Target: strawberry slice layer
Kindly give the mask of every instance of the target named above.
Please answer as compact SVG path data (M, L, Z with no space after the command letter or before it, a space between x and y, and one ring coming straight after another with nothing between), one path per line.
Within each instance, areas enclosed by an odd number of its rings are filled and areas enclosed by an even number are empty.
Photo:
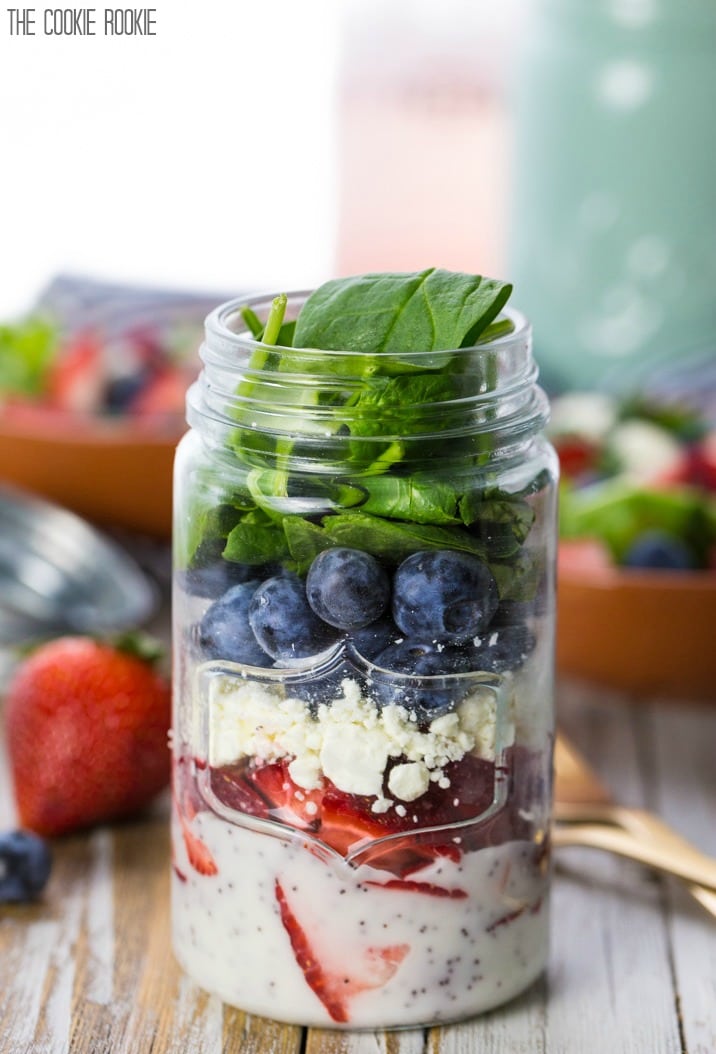
M290 825L300 830L317 830L320 822L320 811L323 789L304 790L293 781L289 774L289 762L284 759L273 763L257 765L245 763L222 766L211 770L211 787L214 794L224 805L242 812L265 819L271 818Z
M369 946L364 952L362 965L366 971L366 975L362 977L353 976L346 971L334 972L327 969L320 962L303 927L290 906L280 881L275 881L275 894L283 926L287 933L296 961L303 973L307 983L324 1006L332 1020L338 1023L348 1023L350 1019L348 1003L350 998L364 991L381 987L392 978L409 950L409 945L402 944L379 947Z
M190 865L200 874L206 876L217 875L218 867L209 849L191 829L183 817L180 817L182 833Z
M373 881L368 881L364 884L383 889L396 890L404 892L414 892L441 898L458 899L464 899L468 898L468 893L460 888L449 889L433 883L407 879L392 879L384 883Z
M288 762L284 760L251 770L245 777L247 783L254 788L269 804L273 817L300 829L317 830L320 823L320 812L324 789L304 790L294 782L289 775Z
M209 849L192 830L190 824L200 810L201 812L205 807L199 796L192 776L187 770L187 759L182 758L175 760L173 775L173 798L176 812L190 865L200 874L207 876L218 874L218 867Z

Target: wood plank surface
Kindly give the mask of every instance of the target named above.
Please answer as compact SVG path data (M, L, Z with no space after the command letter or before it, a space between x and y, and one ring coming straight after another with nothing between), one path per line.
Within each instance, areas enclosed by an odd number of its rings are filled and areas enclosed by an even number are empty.
M511 1004L475 1020L450 1027L390 1033L307 1030L260 1019L228 1007L201 991L181 973L172 956L169 932L169 854L166 799L145 819L56 842L53 874L44 899L31 906L0 906L0 1054L477 1054L716 1054L716 923L685 895L680 887L629 863L594 850L560 849L554 884L549 974ZM653 808L705 850L716 855L716 708L676 703L631 704L628 699L569 682L560 689L559 721L623 802ZM0 758L0 820L5 828L14 822L7 767Z

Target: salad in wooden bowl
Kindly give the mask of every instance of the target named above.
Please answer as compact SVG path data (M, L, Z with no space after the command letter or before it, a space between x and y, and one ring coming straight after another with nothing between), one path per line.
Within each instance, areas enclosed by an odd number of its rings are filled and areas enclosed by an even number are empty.
M184 408L186 390L199 370L198 350L205 316L222 298L151 290L62 277L55 279L26 317L0 326L0 478L47 497L97 523L168 537L171 530L171 485L174 448L185 429Z
M560 526L558 664L561 671L582 676L639 695L716 700L716 650L713 645L716 622L716 432L707 419L683 405L644 398L616 399L602 393L573 393L554 400L551 433L560 458L562 473Z

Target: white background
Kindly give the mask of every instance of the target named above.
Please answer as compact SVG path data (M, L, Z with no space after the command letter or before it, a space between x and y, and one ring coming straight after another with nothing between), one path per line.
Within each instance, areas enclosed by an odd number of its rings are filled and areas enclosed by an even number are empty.
M448 244L467 230L457 202L446 206L456 192L449 171L460 171L471 198L489 203L495 187L472 184L459 153L469 146L473 127L462 108L457 124L443 124L447 111L419 98L406 123L395 105L435 68L483 86L500 70L499 36L509 19L507 0L500 6L481 0L291 0L156 0L156 37L51 37L39 35L44 11L57 5L35 3L37 37L10 37L8 9L0 6L0 319L25 310L50 277L58 272L224 293L244 288L297 287L328 278L337 268L404 266L416 255L415 265L466 263ZM348 141L344 91L373 94L373 116L360 106L351 113L365 124ZM428 113L452 157L437 157L415 114ZM337 242L343 236L355 241L362 231L369 236L358 257ZM404 140L424 143L423 159L406 159ZM361 170L347 173L340 165L358 151ZM353 225L341 223L340 209L350 209ZM102 28L104 5L96 4L98 32ZM399 215L404 195L415 212ZM422 230L423 243L409 243ZM386 235L381 246L373 231Z

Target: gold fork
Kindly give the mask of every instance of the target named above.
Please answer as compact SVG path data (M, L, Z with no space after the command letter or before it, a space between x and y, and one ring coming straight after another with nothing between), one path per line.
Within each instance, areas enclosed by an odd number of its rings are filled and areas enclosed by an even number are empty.
M694 847L655 815L643 809L621 806L613 801L609 793L586 761L560 732L555 742L555 791L553 841L555 846L583 846L608 850L684 879L690 893L707 911L716 917L716 861Z

